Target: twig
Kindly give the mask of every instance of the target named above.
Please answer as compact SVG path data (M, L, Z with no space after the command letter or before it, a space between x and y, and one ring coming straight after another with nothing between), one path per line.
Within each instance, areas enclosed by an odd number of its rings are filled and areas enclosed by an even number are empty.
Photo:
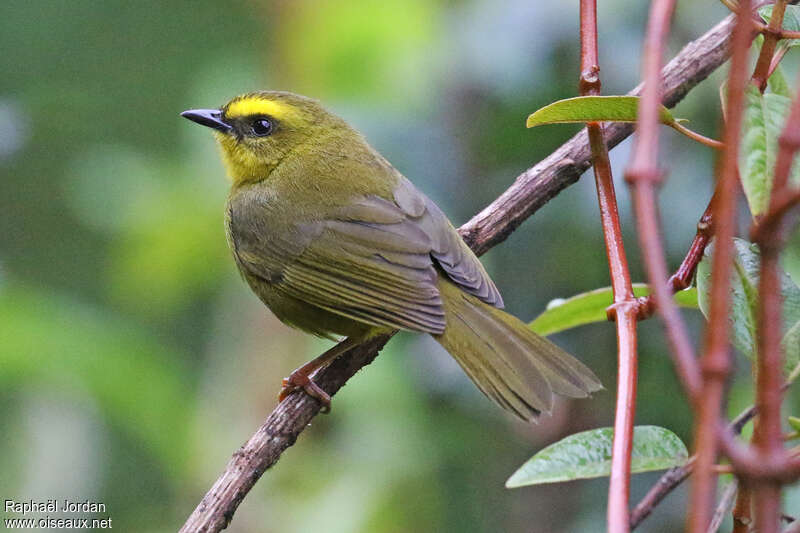
M765 238L763 233L779 222L786 213L791 209L800 204L800 189L785 191L778 195L775 202L763 216L751 234L751 238L756 242Z
M788 178L795 153L800 149L800 95L793 102L785 127L780 137L768 214L751 233L761 249L761 272L759 277L758 342L757 377L757 405L763 414L753 437L756 452L742 447L726 432L721 432L720 441L739 475L746 477L751 484L756 510L755 517L759 531L774 533L778 531L780 510L780 485L800 478L800 464L795 455L783 451L780 413L783 391L796 379L800 365L793 370L787 382L781 386L782 353L780 344L781 302L778 256L782 243L782 215L787 209L785 201ZM740 507L744 510L748 507L746 499L742 498Z
M667 283L669 289L672 294L685 289L691 285L692 279L699 263L702 259L706 248L713 236L713 216L712 207L715 201L716 193L712 197L706 209L698 222L695 236L683 260L676 271L669 279ZM652 294L639 298L639 318L643 319L651 316L655 309L655 303Z
M772 14L769 22L768 29L764 34L764 40L751 78L753 82L763 94L766 88L773 57L780 35L786 4L786 0L776 0L773 6Z
M720 141L707 137L695 131L688 128L679 122L676 121L669 124L670 127L691 139L711 148L718 149L716 150L722 149L723 145Z
M685 465L671 468L661 476L648 492L636 506L631 513L630 521L632 530L639 526L652 512L659 503L670 493L688 478L693 470L694 458L691 458Z
M665 472L636 506L631 515L631 528L638 526L666 496L684 481L692 472L694 465L694 456L686 464L680 467L675 467ZM747 533L750 523L749 500L749 490L746 484L742 483L739 487L737 504L734 508L734 528L733 533ZM741 412L735 419L731 421L727 429L728 434L737 435L741 433L746 424L757 415L757 407L753 405ZM782 388L785 392L800 375L800 363L792 370ZM736 529L741 526L745 529ZM747 503L741 503L744 499Z
M479 255L504 240L527 218L563 189L574 183L591 164L591 155L586 131L581 131L546 158L517 177L514 183L492 203L461 227L461 234ZM695 86L724 62L728 56L728 41L734 21L734 16L728 16L697 40L687 44L662 70L662 103L667 107L673 107ZM604 138L608 147L612 148L632 133L634 125L627 123L611 123L604 126ZM627 94L639 96L642 92L642 84Z
M637 363L637 339L636 332L637 308L624 247L611 167L600 123L593 122L586 124L593 158L596 189L614 298L614 302L609 311L609 318L615 319L618 345L618 375L614 430L607 516L607 531L611 533L626 533L629 529L630 472L635 408ZM580 0L581 71L579 87L582 95L600 95L601 82L599 74L596 0Z
M659 105L662 89L659 79L664 44L668 33L669 23L674 6L674 0L654 0L651 5L644 50L644 87L639 107L637 135L631 162L626 171L626 178L633 189L634 210L642 253L656 308L664 324L679 378L693 402L698 396L700 385L700 376L693 349L686 329L667 284L668 274L656 205L655 186L662 176L658 167Z
M767 81L772 75L778 67L783 58L790 48L787 46L779 46L776 50L771 60L766 77Z
M747 81L747 55L752 36L751 29L750 0L741 0L739 13L732 37L732 57L728 83L727 112L724 135L716 202L713 208L717 237L712 262L712 274L709 317L704 354L702 358L703 390L695 423L695 446L697 461L691 490L688 522L690 533L700 533L707 530L717 482L712 470L718 452L717 425L721 417L723 395L730 367L729 354L729 331L730 283L732 264L737 194L739 138L743 116L745 85Z
M262 427L233 457L222 474L187 520L181 532L218 532L227 526L241 501L267 468L275 464L284 450L293 443L319 410L319 402L299 392L290 395L271 413ZM562 190L575 182L591 164L587 133L583 130L542 161L519 176L504 193L460 229L460 233L476 253L481 254L502 241L527 218ZM684 97L689 91L723 63L727 57L727 46L734 17L728 16L700 38L688 44L662 71L663 104L671 108ZM372 361L385 339L358 346L345 353L330 366L319 372L315 378L325 391L333 394L361 367ZM610 148L632 133L633 125L616 123L604 127L604 140ZM642 87L637 87L630 94L639 94Z
M725 453L733 465L737 476L748 479L755 483L765 483L784 484L796 482L800 475L800 458L795 454L788 453L782 450L766 460L759 454L746 447L740 446L728 431L722 430L720 434L720 442Z
M732 533L748 533L752 524L751 493L749 486L745 483L740 483L739 491L737 497L732 513L733 526Z
M651 514L653 510L664 498L684 481L693 471L695 458L691 457L686 464L679 467L675 467L665 472L636 506L631 514L631 530L636 527ZM751 406L739 414L728 426L728 430L733 434L738 435L749 421L757 414L756 406Z
M277 406L258 430L232 457L225 469L180 530L181 533L217 532L227 527L237 507L265 470L274 464L285 449L294 444L298 436L319 412L321 407L317 400L303 393L296 392L291 394ZM351 349L346 357L341 357L315 375L315 382L331 396L342 387L347 380L376 357L378 352L388 340L390 336L382 336Z
M737 492L737 482L734 478L726 487L721 496L717 507L712 517L711 522L707 530L707 533L716 533L721 526L725 516L732 504Z
M756 384L756 402L760 413L758 429L753 435L753 444L762 458L770 458L783 452L781 421L783 354L781 344L782 305L779 256L784 241L782 216L773 214L770 223L764 226L762 231L756 233L761 254L761 267L759 280L758 333L757 344L758 350ZM790 113L779 139L779 145L768 211L774 213L783 211L781 198L786 189L795 153L800 149L800 96L796 96L792 105ZM754 486L755 521L757 529L763 533L777 533L780 526L780 482L764 482ZM775 8L775 12L783 2L779 0ZM781 16L775 15L774 19L782 20Z

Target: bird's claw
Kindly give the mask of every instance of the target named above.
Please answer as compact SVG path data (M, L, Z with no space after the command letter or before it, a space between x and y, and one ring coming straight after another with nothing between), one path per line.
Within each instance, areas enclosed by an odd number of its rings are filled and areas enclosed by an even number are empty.
M312 380L311 376L304 374L294 372L282 380L282 389L278 397L279 402L283 401L288 395L297 390L303 389L306 394L318 400L323 405L321 410L324 414L330 412L331 396L327 393Z

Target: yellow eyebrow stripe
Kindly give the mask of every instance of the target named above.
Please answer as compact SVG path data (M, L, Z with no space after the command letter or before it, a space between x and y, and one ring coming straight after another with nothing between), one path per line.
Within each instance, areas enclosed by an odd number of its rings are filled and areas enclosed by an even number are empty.
M230 104L225 113L226 117L234 118L257 115L268 115L274 117L279 120L286 120L298 116L298 111L292 106L282 102L255 97L251 97L234 101Z

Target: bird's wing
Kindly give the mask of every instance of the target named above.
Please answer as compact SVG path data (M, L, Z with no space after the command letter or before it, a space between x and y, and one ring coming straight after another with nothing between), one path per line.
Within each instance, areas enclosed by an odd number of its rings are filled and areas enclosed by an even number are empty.
M402 177L392 201L373 195L362 197L321 220L308 223L298 228L298 233L308 239L305 248L283 266L279 281L274 287L293 297L327 310L368 324L440 334L445 330L445 314L437 283L437 265L464 290L493 305L502 306L500 295L478 260L466 245L441 211L409 182ZM257 270L260 263L254 262L248 267Z
M503 300L498 290L481 263L472 251L466 244L443 212L408 180L401 176L394 194L395 202L403 211L431 240L431 256L451 280L467 292L476 296L483 301L497 308L503 308Z

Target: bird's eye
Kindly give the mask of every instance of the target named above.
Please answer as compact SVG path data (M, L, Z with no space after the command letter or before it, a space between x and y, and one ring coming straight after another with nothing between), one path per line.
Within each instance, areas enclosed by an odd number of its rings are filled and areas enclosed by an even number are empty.
M252 121L251 126L252 131L254 135L259 136L266 136L270 134L273 130L273 123L269 119L263 118L259 118Z

